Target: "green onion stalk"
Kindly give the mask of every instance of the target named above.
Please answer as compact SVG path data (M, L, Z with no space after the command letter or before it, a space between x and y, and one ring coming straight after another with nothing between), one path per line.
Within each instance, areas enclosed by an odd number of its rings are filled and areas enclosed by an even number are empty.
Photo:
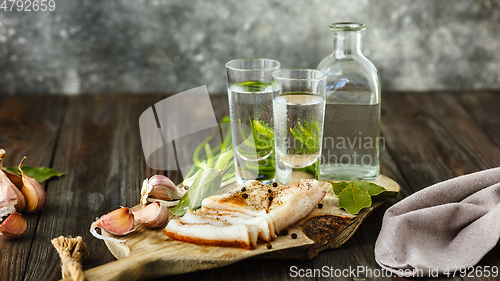
M217 131L214 127L212 130L212 134L204 140L196 147L192 158L194 163L183 181L183 185L190 186L198 174L200 174L203 169L210 168L224 170L221 186L226 186L236 181L231 136L231 130L229 125L227 130L225 133L225 137L222 143L212 148L209 142L216 136ZM228 123L228 118L224 117L223 123ZM200 156L203 150L205 152L203 156Z
M212 148L209 143L217 135L217 130L214 128L211 135L201 142L196 148L193 154L193 165L183 181L183 185L190 186L196 177L203 169L212 168L224 170L221 184L221 188L236 182L233 148L231 136L231 129L228 124L228 128L224 135L224 139L222 143ZM251 128L254 139L254 143L250 145L259 151L268 151L274 148L274 130L259 120L255 119L251 121ZM318 139L319 129L317 123L313 122L306 124L299 124L294 128L290 129L292 133L299 141L303 142L303 149L310 150L318 149L315 147L309 148L305 145L308 138ZM266 178L274 178L275 174L275 152L273 151L267 158L256 163L248 161L246 164L250 169L259 170L259 177ZM318 160L316 163L304 168L297 170L302 171L318 176ZM222 123L230 123L229 116L224 116ZM245 132L241 131L239 133L246 136ZM203 150L205 155L200 156ZM248 139L247 136L242 139Z

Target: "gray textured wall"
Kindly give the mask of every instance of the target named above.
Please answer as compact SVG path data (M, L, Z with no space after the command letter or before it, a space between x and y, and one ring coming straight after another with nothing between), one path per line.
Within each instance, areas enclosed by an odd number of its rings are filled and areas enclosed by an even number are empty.
M56 0L55 12L0 12L0 94L39 93L178 92L206 84L211 93L225 93L225 62L234 58L249 57L265 57L278 59L284 67L315 67L322 58L331 52L332 36L327 25L337 21L358 21L366 23L368 28L364 35L364 51L380 70L384 90L470 89L489 88L500 88L500 1L444 0L411 1L407 0L278 1L182 0L163 1L157 0L118 0L80 1Z

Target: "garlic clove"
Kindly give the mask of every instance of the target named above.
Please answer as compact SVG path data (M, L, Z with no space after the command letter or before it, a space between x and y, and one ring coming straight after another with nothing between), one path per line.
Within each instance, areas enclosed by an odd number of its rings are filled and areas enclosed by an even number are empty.
M175 186L175 185L172 180L171 180L167 177L163 175L155 175L149 179L149 184L156 186L158 185L173 189L177 188Z
M167 177L163 175L156 175L148 179L144 180L143 185L141 192L141 205L146 206L148 201L147 199L150 198L158 199L168 201L179 199L183 196L186 191L182 188L177 188L173 182Z
M13 184L20 190L22 189L23 185L22 177L16 174L6 170L2 170Z
M22 178L18 175L9 171L5 170L3 167L3 160L5 156L6 152L4 149L0 149L0 169L16 187L20 190L22 189L23 185Z
M20 212L24 210L26 203L25 198L20 189L17 188L11 181L7 175L3 171L2 164L5 154L5 150L0 149L0 168L2 171L0 171L0 222L3 217L12 213L15 211Z
M21 161L19 165L19 169L22 174L23 187L21 190L26 200L26 207L24 211L31 213L34 213L39 211L44 207L46 203L47 197L46 193L43 187L37 180L26 175L22 169L23 162L25 161L26 157L24 157Z
M0 235L1 235L7 239L8 239L12 240L17 239L26 231L27 227L27 223L23 216L19 213L15 212L11 214L7 218L0 226Z
M158 202L153 203L148 205L138 210L133 211L134 217L140 224L147 228L158 228L163 226L167 222L169 215L168 207Z
M123 242L126 240L117 239L110 237L104 236L96 232L95 228L100 228L105 231L116 236L122 236L126 235L130 233L134 230L134 216L127 207L122 207L103 216L93 223L92 223L90 231L96 238L116 242Z
M16 205L18 205L18 199L17 194L13 191L12 184L10 181L5 181L2 175L0 175L0 221L1 221L3 217L13 213L16 211Z

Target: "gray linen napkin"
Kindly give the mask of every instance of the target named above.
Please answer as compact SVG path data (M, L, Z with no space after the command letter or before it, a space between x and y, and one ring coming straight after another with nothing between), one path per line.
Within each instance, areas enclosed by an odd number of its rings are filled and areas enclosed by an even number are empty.
M500 168L495 168L451 179L431 186L415 193L389 208L384 215L381 231L375 245L375 258L380 267L400 275L403 270L407 270L407 276L429 276L436 272L440 274L457 270L477 264L498 242L500 237Z

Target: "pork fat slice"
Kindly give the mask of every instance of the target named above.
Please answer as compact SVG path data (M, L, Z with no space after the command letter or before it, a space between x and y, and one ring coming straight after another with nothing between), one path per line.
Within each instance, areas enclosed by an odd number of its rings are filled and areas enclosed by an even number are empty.
M318 181L306 179L290 187L266 185L258 181L248 181L243 186L236 188L225 194L208 197L202 201L202 207L196 211L188 211L183 217L171 220L166 227L164 231L166 235L173 239L186 242L205 245L238 247L248 249L254 249L258 240L269 242L285 229L291 226L311 212L318 203L322 200L326 193L319 186Z

